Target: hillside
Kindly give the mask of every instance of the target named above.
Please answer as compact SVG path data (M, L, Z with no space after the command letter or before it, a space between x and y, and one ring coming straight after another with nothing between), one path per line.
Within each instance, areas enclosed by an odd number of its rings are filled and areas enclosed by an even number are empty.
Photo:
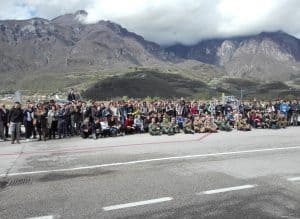
M90 88L83 93L83 96L89 99L110 99L116 97L120 97L125 96L137 98L152 97L163 97L168 98L192 96L196 96L197 94L206 92L211 89L203 82L193 80L174 74L164 73L164 74L151 71L137 71L139 72L130 73L120 76L115 76L107 78L95 84Z

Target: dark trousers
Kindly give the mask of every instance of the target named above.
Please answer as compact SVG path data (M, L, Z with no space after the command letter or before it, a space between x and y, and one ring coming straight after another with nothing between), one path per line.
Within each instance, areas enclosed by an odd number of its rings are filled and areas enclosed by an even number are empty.
M9 137L9 133L8 135L9 131L9 127L7 123L8 122L4 122L4 129L5 137L8 138Z
M72 122L72 120L66 120L66 132L67 136L73 136L74 134L74 130Z
M46 140L47 134L48 136L48 131L47 127L44 127L46 126L39 123L36 124L38 125L36 125L39 136L39 140Z
M81 121L75 121L75 129L74 127L75 131L75 135L79 135L80 133Z
M4 122L2 121L0 121L0 138L4 139L5 140L6 139L4 131Z
M24 121L25 131L25 138L28 139L31 137L33 130L33 122L31 121Z
M66 137L66 124L65 120L58 120L58 132L59 138L64 137Z
M52 121L51 126L49 130L49 138L51 138L55 139L55 137L57 130L58 122L56 121Z

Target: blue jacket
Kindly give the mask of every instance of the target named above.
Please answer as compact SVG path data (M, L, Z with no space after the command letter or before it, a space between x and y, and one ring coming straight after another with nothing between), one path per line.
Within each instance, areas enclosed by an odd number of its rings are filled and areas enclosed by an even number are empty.
M282 103L280 106L280 113L286 115L287 115L288 112L290 107L289 106L287 103Z

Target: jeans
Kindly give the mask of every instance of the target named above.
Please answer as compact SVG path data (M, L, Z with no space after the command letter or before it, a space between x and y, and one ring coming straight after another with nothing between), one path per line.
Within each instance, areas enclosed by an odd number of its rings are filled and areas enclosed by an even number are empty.
M292 120L293 126L297 126L298 124L298 112L293 112L292 115Z
M18 122L17 123L11 122L10 126L11 134L12 141L13 143L16 139L18 143L19 139L20 141L20 128L21 124L22 123Z

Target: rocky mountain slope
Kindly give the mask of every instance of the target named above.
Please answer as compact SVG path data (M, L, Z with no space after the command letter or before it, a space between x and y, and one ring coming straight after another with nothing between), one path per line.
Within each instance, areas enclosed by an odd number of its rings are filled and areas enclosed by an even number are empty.
M176 56L187 59L192 59L223 67L229 76L253 78L255 79L271 81L285 81L293 79L300 76L300 40L292 36L280 31L276 32L263 32L257 35L224 39L208 40L202 41L195 45L190 46L176 45L166 48L166 51L173 52Z
M138 68L142 68L157 69L161 72L184 74L191 77L201 77L205 76L206 79L217 76L221 73L216 67L197 61L189 61L178 58L166 52L158 44L144 40L143 37L128 31L119 25L109 21L100 21L94 24L83 24L82 19L87 15L85 11L79 11L74 14L68 14L60 16L52 20L48 20L39 18L35 18L28 20L14 20L0 21L0 72L3 80L0 81L1 88L12 88L30 90L34 89L38 90L42 89L49 90L67 88L71 86L86 84L82 87L86 87L100 79L108 76L130 72Z
M0 72L10 71L19 72L33 71L37 70L41 71L47 68L54 72L76 70L97 70L106 69L118 66L131 65L162 64L162 61L168 60L167 54L162 51L160 46L154 43L146 41L141 37L135 34L130 32L118 25L108 21L101 21L95 24L85 25L80 22L80 17L85 16L85 11L80 11L74 14L69 14L61 16L50 21L38 18L21 21L0 21L0 57Z

